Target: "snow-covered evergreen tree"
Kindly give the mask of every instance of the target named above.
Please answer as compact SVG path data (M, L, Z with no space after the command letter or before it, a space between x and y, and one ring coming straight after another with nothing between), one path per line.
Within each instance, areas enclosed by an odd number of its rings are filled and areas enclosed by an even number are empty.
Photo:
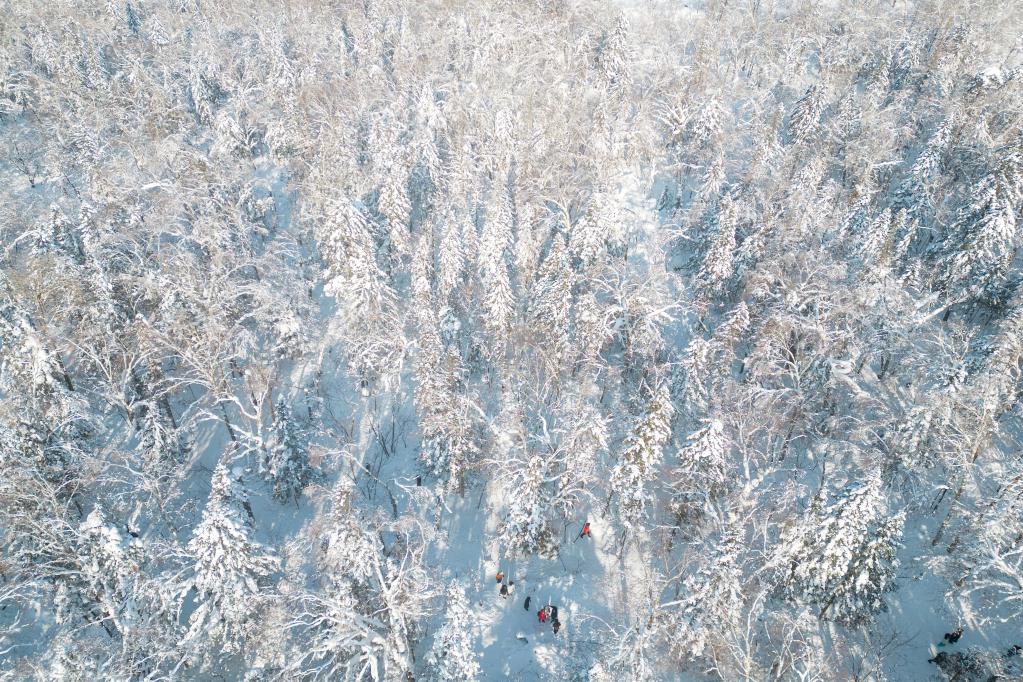
M510 326L515 313L515 298L512 288L507 259L507 253L512 244L512 211L507 189L502 182L494 188L494 209L487 214L480 240L478 267L483 288L484 324L494 337L495 347L492 351L499 355L503 348L504 338Z
M680 112L676 119L676 128L672 133L674 137L684 140L686 146L689 150L700 153L706 159L708 154L717 150L721 144L728 115L724 105L719 97L711 96L701 101L691 113Z
M80 584L76 586L80 607L93 618L110 624L111 628L127 641L136 636L141 624L137 610L141 597L139 584L142 578L141 567L142 554L139 541L130 537L126 537L106 519L101 509L97 507L86 517L80 528L78 555L81 563Z
M409 252L411 235L410 226L412 207L407 193L408 173L398 151L391 150L389 156L391 157L384 169L379 192L378 209L387 222L390 241L397 255L404 255Z
M80 472L83 443L92 430L86 415L87 404L73 391L73 385L60 357L50 349L24 310L12 303L0 308L0 391L11 397L9 405L15 410L9 416L22 454L28 457L39 472L49 481L59 486L69 496L73 491L73 484Z
M431 678L441 682L474 681L480 678L481 672L474 646L474 637L471 630L474 619L463 589L455 580L448 585L444 620L443 624L434 636L434 642L428 655L428 660L431 670Z
M1012 622L1023 617L1023 473L1018 470L1007 472L995 496L976 517L977 536L967 541L963 557L963 573L955 582L949 596L960 599L964 597L976 599L978 607L976 613L980 622Z
M750 308L745 301L740 301L736 306L727 316L723 323L715 331L715 336L724 346L731 346L733 350L744 338L751 326L751 313Z
M588 265L597 261L605 250L607 242L613 237L614 223L619 219L610 198L604 193L597 193L592 197L587 209L576 221L571 230L570 252L584 263Z
M326 206L327 215L317 222L317 236L326 267L324 273L325 291L339 300L346 325L345 334L353 356L353 366L364 379L371 378L384 369L400 342L394 313L395 294L377 260L377 247L369 217L361 202L346 200L339 203L331 202Z
M886 208L867 224L864 230L862 248L867 260L872 264L885 265L888 261L893 251L896 230L891 209Z
M712 296L720 293L731 277L734 270L733 259L736 246L737 209L734 201L729 195L722 198L718 213L718 230L705 257L700 270L699 277L701 281L707 288L707 295Z
M274 412L274 418L263 466L264 473L272 488L274 498L284 503L295 501L299 498L307 485L313 480L315 472L309 461L308 447L304 436L295 420L295 414L283 397L278 399Z
M673 511L680 520L694 520L717 497L727 490L729 483L729 456L730 445L724 433L724 426L720 420L712 420L705 426L689 436L686 446L679 451L674 486L676 494L671 506Z
M682 388L682 403L688 411L698 412L706 409L710 402L714 367L714 361L719 349L713 340L708 340L695 336L690 342L685 354L680 363L683 383Z
M547 465L543 458L534 455L511 475L508 485L508 514L503 527L503 534L510 549L521 551L527 554L537 554L547 557L554 557L558 551L553 527L551 503L554 492L548 482L550 477Z
M797 142L809 142L821 127L821 120L826 103L822 87L816 84L810 86L800 99L794 104L789 116L788 124L790 133Z
M610 312L600 301L592 291L579 295L575 303L574 329L574 346L578 351L579 362L591 365L596 363L600 353L606 344L613 338L613 334L608 317Z
M629 62L630 58L629 41L629 22L624 13L619 13L613 29L605 35L599 46L596 56L596 68L601 79L612 92L619 92L629 84L630 78Z
M967 204L961 210L955 227L950 236L944 265L943 282L949 292L962 292L970 298L984 297L998 301L1002 296L999 290L1017 246L1015 238L1016 226L1023 199L1023 134L995 152L997 156L992 168L984 176L973 190Z
M446 217L442 230L439 253L438 292L439 301L447 303L453 293L457 291L462 282L465 273L466 261L465 248L463 244L465 237L462 230L462 223L457 213Z
M600 659L588 672L589 679L609 682L624 677L642 682L657 679L657 659L663 655L663 630L656 618L654 619L650 603L641 603L630 611L630 620L621 630L611 633L603 643L600 652Z
M418 625L436 594L425 562L424 545L415 521L405 518L390 524L379 525L361 514L354 504L354 492L351 480L340 478L334 493L332 503L318 524L322 535L313 538L317 570L327 589L311 592L302 587L296 597L295 610L288 625L299 637L287 667L293 674L321 679L342 678L375 680L403 679L413 670L413 649L420 634ZM385 537L391 538L390 547L385 544Z
M423 325L419 339L420 348L415 367L416 384L416 405L419 416L421 440L419 458L429 473L444 480L451 489L460 489L464 486L468 468L477 452L473 431L473 424L469 404L470 396L463 393L461 378L464 370L460 355L453 345L444 351L435 318L431 312L423 315Z
M618 462L611 471L610 484L619 518L625 530L630 531L638 529L644 517L650 493L646 486L657 474L656 469L662 461L663 449L671 436L671 424L674 411L666 382L655 388L632 432L627 436Z
M805 516L783 534L773 564L778 568L782 591L791 598L815 603L819 607L821 617L845 623L859 623L869 620L875 613L887 609L883 596L895 588L896 551L901 541L904 512L890 514L884 499L880 477L876 472L863 481L849 485L830 504L822 495L815 497Z
M193 584L199 605L191 615L185 642L200 649L213 641L219 642L229 653L240 650L248 627L252 626L264 596L268 578L276 571L277 560L270 550L253 539L254 523L246 491L224 463L219 463L213 473L210 495L201 520L188 544L188 549L195 558Z
M671 632L670 640L677 653L685 657L697 657L703 654L709 640L715 632L722 632L739 619L743 599L742 584L742 572L738 564L739 540L734 533L727 533L714 544L709 555L696 571L686 576L682 582L680 599L663 605Z
M317 548L317 563L330 580L341 582L353 582L359 584L368 580L371 574L370 561L374 548L371 538L367 537L366 530L361 523L355 504L355 491L352 481L345 477L341 477L333 489L328 518L328 531L319 541Z
M532 292L529 306L532 324L541 332L545 341L544 345L555 359L560 358L568 350L570 329L571 297L572 282L567 250L562 240L555 238L542 265Z
M57 420L66 418L70 409L68 392L72 390L69 377L63 367L60 358L48 348L44 340L35 328L28 314L22 309L12 304L6 304L0 312L0 337L3 341L4 351L2 368L5 385L9 393L19 389L16 394L26 399L33 408Z

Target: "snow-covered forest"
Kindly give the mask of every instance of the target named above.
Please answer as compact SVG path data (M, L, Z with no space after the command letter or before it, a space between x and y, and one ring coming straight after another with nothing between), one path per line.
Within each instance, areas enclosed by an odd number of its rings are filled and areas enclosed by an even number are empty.
M1023 101L1023 4L998 0L690 0L0 0L0 680L460 681L465 680L1023 680Z

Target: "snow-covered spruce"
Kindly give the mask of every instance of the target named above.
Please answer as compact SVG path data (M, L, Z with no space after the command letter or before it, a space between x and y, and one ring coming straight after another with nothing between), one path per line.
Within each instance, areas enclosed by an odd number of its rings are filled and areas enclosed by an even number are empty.
M221 643L227 652L239 651L243 645L247 629L255 624L253 620L261 606L268 580L277 567L277 559L268 549L254 539L254 523L247 492L225 463L219 463L213 473L210 495L200 522L187 546L195 559L192 582L198 604L190 619L185 641L201 646L205 638L209 637Z
M804 517L782 535L773 563L779 573L779 583L784 595L817 604L821 617L845 623L862 623L887 607L883 596L895 588L896 552L900 544L905 516L904 512L890 514L884 499L880 475L874 473L861 482L849 484L830 503L823 492L814 498Z
M652 395L633 430L626 439L617 465L612 469L610 482L612 499L624 529L634 531L640 527L651 494L646 485L655 477L655 468L661 463L664 446L670 438L673 409L667 385L663 383L653 390Z
M284 503L296 501L315 476L315 471L310 463L306 439L295 419L294 411L282 398L276 403L274 419L264 461L262 465L264 475L270 484L275 498Z
M443 624L434 635L434 641L427 658L432 672L431 678L441 682L474 681L479 679L481 673L471 629L473 620L473 615L462 588L456 581L452 581L447 589Z

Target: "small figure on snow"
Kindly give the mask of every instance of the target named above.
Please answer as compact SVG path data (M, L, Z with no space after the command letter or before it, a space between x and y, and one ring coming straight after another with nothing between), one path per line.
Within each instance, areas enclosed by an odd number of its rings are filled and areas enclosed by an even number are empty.
M496 582L498 583L502 583L504 579L505 575L503 571L498 571L496 575Z
M961 626L952 632L944 634L944 638L948 643L953 644L957 643L961 637L963 633L963 629Z
M532 596L527 596L524 603L524 609L528 611L530 607L531 597Z
M547 607L547 609L549 618L554 622L558 622L558 610L556 606L551 605Z
M500 594L503 598L507 598L509 593L508 585L503 583L502 582L500 589Z
M587 520L583 526L582 530L579 537L582 538L591 538L590 529L590 524Z
M554 634L558 633L561 626L560 622L556 617L553 621L553 630Z
M542 608L537 612L539 623L545 623L547 618L547 608Z

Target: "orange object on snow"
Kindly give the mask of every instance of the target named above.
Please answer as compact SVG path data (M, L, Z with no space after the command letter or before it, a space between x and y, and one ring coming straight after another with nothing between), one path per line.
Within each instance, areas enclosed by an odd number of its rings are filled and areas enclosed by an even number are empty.
M504 579L505 575L503 571L499 571L496 575L496 581L497 583L501 583Z
M580 537L590 537L590 522L585 522Z

